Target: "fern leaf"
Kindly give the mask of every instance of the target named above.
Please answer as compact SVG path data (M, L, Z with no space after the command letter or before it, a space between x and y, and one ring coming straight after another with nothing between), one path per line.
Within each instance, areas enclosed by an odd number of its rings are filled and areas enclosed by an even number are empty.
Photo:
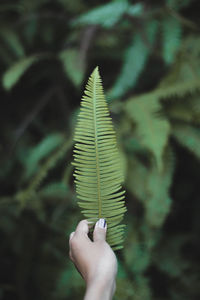
M140 99L143 99L143 101L147 101L148 103L148 99L151 98L163 99L163 100L174 97L179 97L183 99L185 98L182 98L186 95L191 95L195 92L200 90L200 80L198 79L195 79L191 80L170 84L170 86L161 86L154 90L150 92L142 94L136 97L132 98L132 99L140 101Z
M131 88L134 88L141 73L144 68L151 50L149 48L140 34L135 34L133 38L132 42L130 46L125 53L124 62L122 69L114 85L109 93L109 98L113 99L114 98L120 97ZM157 22L150 22L147 31L147 35L149 39L150 44L152 44L155 38L157 27Z
M137 128L137 132L140 137L141 143L145 147L152 152L156 160L159 170L162 170L163 165L162 158L164 149L167 143L168 138L169 134L170 128L168 121L163 118L159 118L154 115L160 108L160 104L158 98L154 97L136 97L138 98L133 98L127 101L125 108L128 115L132 118L135 123L136 121Z
M76 143L74 151L74 162L72 163L75 167L74 175L76 186L77 198L80 199L79 204L85 217L90 221L96 222L100 218L105 218L108 225L107 240L114 250L122 248L124 225L119 224L123 218L126 208L124 205L124 195L125 191L122 190L121 184L123 181L123 174L120 161L119 154L116 143L116 137L112 122L104 95L100 75L97 67L90 76L81 104L81 109L78 118L78 122L76 127L74 139Z
M130 46L127 50L125 54L124 63L122 67L122 69L109 95L110 98L115 98L120 97L129 89L135 85L138 78L146 62L149 52L140 35L136 34L138 35L134 36L133 40Z
M164 167L162 172L158 172L155 168L152 168L150 175L148 176L146 189L147 194L145 206L145 218L150 227L161 227L170 211L172 200L171 195L170 197L169 190L172 182L175 166L175 158L174 154L168 146L164 154Z
M170 86L162 88L157 88L159 89L155 90L155 96L157 96L160 98L166 98L166 99L174 96L178 97L182 97L186 95L187 94L192 94L196 91L200 90L200 80L198 79L194 79L196 80L191 80L180 83L176 83Z
M171 185L173 177L175 166L175 158L171 148L168 147L164 153L163 165L163 169L161 172L154 166L147 168L142 162L132 155L129 159L128 172L126 184L128 189L132 195L136 196L144 205L144 216L146 220L149 227L155 227L159 228L165 220L170 210L171 203L171 199L169 193L169 189Z

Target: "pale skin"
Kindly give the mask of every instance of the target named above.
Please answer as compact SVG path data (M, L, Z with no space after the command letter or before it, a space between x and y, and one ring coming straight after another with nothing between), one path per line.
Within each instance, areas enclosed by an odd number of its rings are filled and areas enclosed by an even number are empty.
M92 242L88 236L90 223L86 220L79 221L79 223L75 231L70 234L69 243L70 250L69 253L70 258L73 262L85 281L86 283L86 292L83 300L111 300L114 294L116 287L115 280L117 272L117 260L115 255L111 248L105 240L107 227L103 228L101 222L96 223L93 234L93 240Z

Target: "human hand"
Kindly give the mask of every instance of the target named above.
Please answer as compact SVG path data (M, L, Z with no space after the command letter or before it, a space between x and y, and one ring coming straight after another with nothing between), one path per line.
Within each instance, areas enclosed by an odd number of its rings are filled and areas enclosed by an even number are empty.
M69 255L71 259L81 274L85 281L87 286L87 291L84 299L96 299L111 299L114 293L115 289L115 279L117 271L117 260L115 255L111 248L105 240L107 227L106 223L104 219L100 219L96 224L94 229L92 242L88 236L89 228L90 223L86 220L82 220L78 225L75 232L71 232L69 242L70 250Z

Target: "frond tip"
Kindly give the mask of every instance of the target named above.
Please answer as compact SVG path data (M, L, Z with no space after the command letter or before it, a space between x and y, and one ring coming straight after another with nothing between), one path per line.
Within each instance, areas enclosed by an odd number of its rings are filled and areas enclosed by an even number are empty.
M99 74L99 69L96 67L90 77L86 86L85 93L82 98L80 111L74 137L75 144L74 151L74 160L72 164L75 166L74 176L75 178L77 198L81 200L78 203L85 217L90 221L96 222L100 218L106 218L108 228L107 235L107 241L114 250L122 248L124 229L125 225L119 224L122 220L126 209L124 205L124 190L122 190L123 174L117 146L115 133L106 101L104 95L101 78Z

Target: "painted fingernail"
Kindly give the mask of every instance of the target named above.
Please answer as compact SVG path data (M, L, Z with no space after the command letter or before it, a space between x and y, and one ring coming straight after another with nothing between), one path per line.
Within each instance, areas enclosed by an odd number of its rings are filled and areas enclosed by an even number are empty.
M106 226L106 220L102 218L100 219L99 219L96 225L100 228L104 229Z

